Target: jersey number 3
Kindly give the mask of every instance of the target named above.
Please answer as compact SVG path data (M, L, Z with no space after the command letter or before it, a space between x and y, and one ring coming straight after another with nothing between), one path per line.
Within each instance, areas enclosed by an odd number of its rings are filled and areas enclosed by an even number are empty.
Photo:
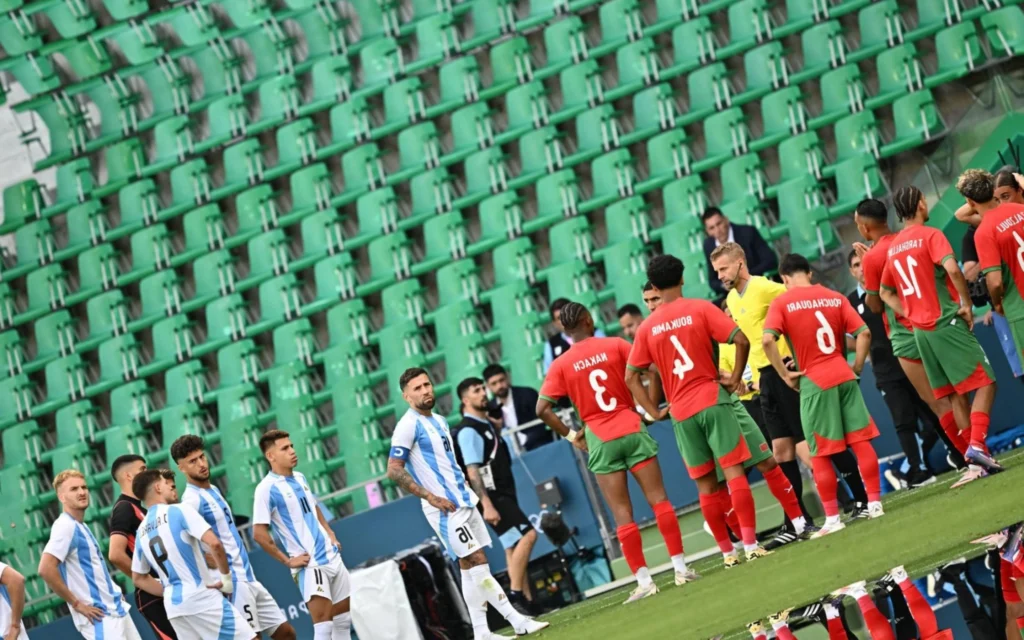
M608 375L604 370L596 369L589 374L589 382L595 393L595 399L600 409L605 412L610 412L616 409L617 405L617 399L613 397L609 399L605 397L606 387L600 384L608 379Z

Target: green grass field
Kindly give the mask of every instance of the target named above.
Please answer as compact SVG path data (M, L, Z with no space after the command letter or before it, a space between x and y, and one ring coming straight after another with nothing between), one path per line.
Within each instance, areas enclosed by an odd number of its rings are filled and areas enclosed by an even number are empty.
M1003 457L1007 472L951 490L955 475L946 473L937 484L910 492L904 491L885 496L886 516L878 520L860 521L834 536L787 546L771 556L726 572L718 555L695 562L693 567L704 576L701 581L675 588L670 572L655 577L662 593L624 608L622 602L633 585L603 594L546 616L553 626L538 638L549 640L609 637L620 638L668 637L698 640L719 635L746 637L745 624L781 610L807 604L838 588L857 581L876 579L894 566L903 565L916 576L956 558L979 550L969 542L1024 518L1017 489L1024 483L1024 450Z

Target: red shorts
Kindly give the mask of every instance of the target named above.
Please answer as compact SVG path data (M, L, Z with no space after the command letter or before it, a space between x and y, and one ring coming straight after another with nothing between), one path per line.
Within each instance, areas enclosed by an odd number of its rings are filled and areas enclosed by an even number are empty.
M1014 565L1001 558L1000 574L1001 586L1004 602L1009 603L1021 603L1022 600L1015 586L1015 580L1024 579L1024 573Z

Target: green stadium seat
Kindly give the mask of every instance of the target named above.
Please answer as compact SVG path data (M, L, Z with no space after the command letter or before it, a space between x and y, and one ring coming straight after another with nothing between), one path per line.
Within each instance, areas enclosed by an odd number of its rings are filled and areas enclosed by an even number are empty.
M0 363L0 379L18 375L22 373L25 360L24 344L19 334L16 330L11 330L0 333L0 346L3 352L3 359Z
M601 250L601 257L606 277L606 285L602 292L602 297L610 294L617 307L636 299L638 293L647 281L646 268L650 257L649 252L642 241L636 237L617 242Z
M12 11L0 17L0 47L12 58L28 53L35 52L43 47L43 38L33 19L21 11Z
M925 86L931 88L964 77L986 62L986 58L974 22L964 22L944 29L934 36L937 55L937 69L935 74L928 76L925 80Z
M722 59L745 52L759 44L772 39L774 26L769 5L765 0L742 0L728 4L728 19L730 40L728 45L719 51L719 58Z
M781 224L786 226L791 244L791 251L805 256L810 260L815 260L838 246L839 242L829 222L828 211L822 204L819 185L812 177L808 176L801 179L787 181L778 187L778 204Z
M489 252L507 240L514 238L522 234L523 228L523 216L521 206L522 201L514 191L507 191L485 199L481 202L478 209L478 218L480 229L480 235L475 244L481 252Z
M590 202L600 202L595 206L606 206L620 198L632 195L637 181L636 177L635 160L627 149L617 149L600 156L591 163L591 174L593 182L593 191Z
M732 159L723 164L719 172L721 176L724 205L738 199L751 196L764 200L765 196L767 180L762 161L757 154L750 153ZM699 213L694 211L694 217L698 217Z
M916 47L911 43L891 47L879 55L876 60L879 87L877 95L869 98L865 101L866 108L874 110L881 106L890 104L900 97L923 87L923 73L917 57Z
M888 157L930 141L946 133L946 128L930 90L922 90L900 98L893 104L893 117L895 125L895 136L892 142L881 147L880 152L883 157Z
M830 217L834 218L852 211L860 201L866 198L883 196L888 190L884 183L876 160L868 154L861 154L835 165L836 201L830 209Z
M36 421L26 421L12 426L3 430L2 439L5 467L14 467L23 463L38 463L46 446L43 436L45 431L41 429Z
M478 303L482 287L479 280L478 269L472 259L464 259L450 262L437 270L436 275L437 297L445 305L434 311L435 315L440 314L443 309L465 302ZM435 318L435 325L440 333L442 323Z
M67 310L60 310L42 317L33 323L33 332L35 340L35 356L32 362L26 364L25 369L31 373L52 359L69 354L74 350L76 341L75 325L71 315Z
M686 221L701 228L700 217L709 201L700 175L690 175L671 182L662 189L662 199L664 203L665 223ZM655 235L659 234L661 230L655 230Z
M110 421L112 425L148 424L154 411L152 395L152 390L145 381L137 380L117 387L111 391ZM185 385L165 384L168 405L176 404L170 399L184 390L189 390L189 380ZM106 440L108 459L112 443L109 435ZM108 427L107 431L113 427Z
M751 138L742 110L738 107L733 107L715 114L704 121L704 133L706 149L705 158L695 163L694 170L700 172L720 165L730 157L742 155L748 152Z
M731 90L728 77L728 72L724 64L720 62L705 65L691 73L687 77L687 81L689 100L689 113L684 121L696 121L708 116L719 110L723 110L731 106ZM700 117L695 116L700 113Z
M904 43L904 34L908 31L896 0L883 0L879 2L872 2L858 12L858 23L861 41L858 49L850 53L849 60L854 63L877 55L886 49Z
M843 118L835 124L836 156L836 161L843 161L864 154L879 158L879 133L875 116L871 111L863 111Z
M832 124L846 115L863 110L866 93L861 72L857 64L848 64L823 74L820 79L820 92L822 103L820 115L810 119L809 123L810 129L815 129Z
M816 133L812 131L791 137L781 143L778 148L780 176L779 183L808 175L820 177L822 173L822 168L826 165L822 142Z
M795 86L790 86L768 94L761 101L761 111L764 130L761 140L762 144L770 142L773 147L791 135L796 135L807 130L808 113L801 90Z
M793 74L792 80L793 84L799 84L819 76L831 69L835 69L846 64L848 51L844 35L844 29L838 20L830 20L811 27L801 33L801 41L804 64L800 72Z
M1008 6L991 11L980 17L980 21L990 45L994 57L1007 58L1024 53L1024 15L1018 6Z
M647 211L648 207L643 198L634 196L619 201L607 207L604 215L605 229L609 245L622 240L637 239L646 244L650 239L651 223Z
M744 56L744 67L746 79L746 86L743 93L735 97L735 103L742 104L760 98L772 91L788 85L790 81L785 54L781 42L773 41L762 45L748 51Z
M690 173L693 157L688 145L689 140L684 129L673 129L651 138L647 142L648 176L637 188L638 192L643 192L666 185L672 180L684 177Z
M907 40L911 42L924 38L933 36L944 27L960 22L962 11L958 0L916 0L918 22L914 29L907 34Z
M592 231L588 219L584 216L575 216L553 226L549 229L550 265L555 266L576 261L581 261L586 264L590 264L592 259L593 247Z
M4 189L3 193L4 219L0 229L4 233L8 233L30 220L41 217L45 205L41 188L35 179L31 179L14 184Z

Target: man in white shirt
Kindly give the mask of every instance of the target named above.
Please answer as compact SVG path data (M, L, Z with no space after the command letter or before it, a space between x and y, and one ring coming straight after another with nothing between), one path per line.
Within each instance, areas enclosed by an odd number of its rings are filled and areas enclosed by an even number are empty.
M19 572L0 560L0 633L3 640L29 640L21 619L25 603L25 579Z
M98 542L89 528L84 523L84 515L89 506L90 496L84 475L77 470L69 469L57 474L52 484L64 509L52 526L50 538L43 551L38 572L49 588L69 605L75 627L86 640L142 640L128 612L130 608L121 591L111 577Z

